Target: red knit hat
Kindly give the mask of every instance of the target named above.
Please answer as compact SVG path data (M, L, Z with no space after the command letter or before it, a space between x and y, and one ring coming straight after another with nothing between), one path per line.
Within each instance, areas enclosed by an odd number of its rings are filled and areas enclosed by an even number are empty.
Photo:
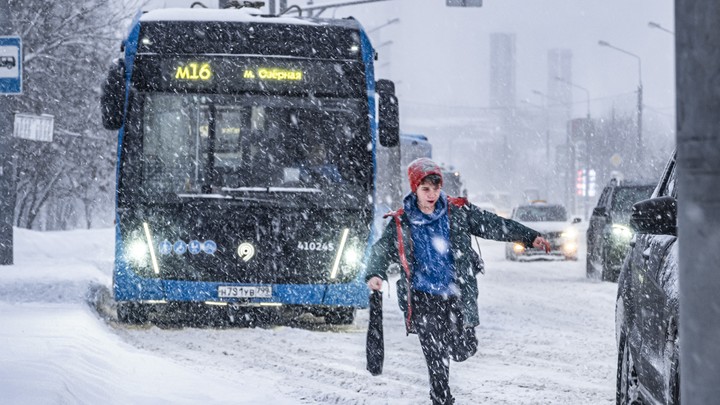
M440 176L442 186L442 172L440 167L433 161L427 158L418 158L410 163L408 167L408 176L412 193L415 193L422 180L429 175L435 174Z

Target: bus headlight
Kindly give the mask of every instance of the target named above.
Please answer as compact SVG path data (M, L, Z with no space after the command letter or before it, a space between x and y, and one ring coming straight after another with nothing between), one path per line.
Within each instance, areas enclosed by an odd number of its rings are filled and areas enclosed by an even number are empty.
M150 229L148 224L144 221L143 229L131 233L127 239L127 244L125 250L125 257L133 266L135 270L144 275L148 275L148 271L154 271L155 275L159 274L159 267L157 258L155 254L155 249Z
M346 280L357 272L361 263L362 256L359 240L355 237L348 237L350 229L344 228L341 233L337 251L330 274L330 279L340 281Z
M344 264L348 267L353 268L357 267L360 263L361 253L357 246L351 245L346 248L344 253L343 260Z
M147 243L145 241L136 239L130 242L127 247L127 259L134 265L138 267L146 267L149 263L149 259Z

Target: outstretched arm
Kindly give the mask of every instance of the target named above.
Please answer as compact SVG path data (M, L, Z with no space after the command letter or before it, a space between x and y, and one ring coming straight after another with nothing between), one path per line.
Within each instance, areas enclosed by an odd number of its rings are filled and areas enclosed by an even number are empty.
M535 246L536 241L542 245L539 246L549 246L549 243L542 238L540 233L517 222L482 210L472 204L468 204L466 209L468 209L468 223L470 227L470 233L485 239L509 242L522 242L526 247Z
M534 240L532 244L534 248L546 250L545 251L546 253L550 253L551 249L550 243L542 237L541 236L537 236Z

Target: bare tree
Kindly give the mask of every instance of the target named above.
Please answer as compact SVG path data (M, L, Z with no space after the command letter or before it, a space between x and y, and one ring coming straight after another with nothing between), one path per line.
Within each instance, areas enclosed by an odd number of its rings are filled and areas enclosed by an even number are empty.
M36 0L10 0L12 29L21 36L23 41L24 83L23 95L13 99L15 111L37 114L52 114L55 118L54 142L48 144L32 141L16 140L14 152L16 170L17 198L15 224L20 227L33 228L41 211L66 215L85 215L84 220L50 221L55 224L71 224L80 222L89 227L93 222L92 217L103 204L110 212L115 179L114 171L116 148L115 136L101 127L99 109L100 88L110 60L118 54L121 35L134 11L134 2L104 0L82 1L62 0L51 2ZM53 209L54 204L66 204L74 199L86 207L82 210Z

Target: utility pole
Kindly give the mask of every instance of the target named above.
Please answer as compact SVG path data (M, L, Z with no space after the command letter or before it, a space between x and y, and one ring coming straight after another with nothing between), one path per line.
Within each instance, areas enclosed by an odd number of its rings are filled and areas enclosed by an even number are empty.
M637 114L637 139L635 163L636 170L644 170L644 148L642 134L643 98L642 71L642 60L638 55L613 45L606 41L600 40L598 44L615 50L635 58L638 63L638 69Z
M677 108L677 141L679 184L678 218L679 268L679 293L680 379L682 404L687 405L716 404L720 395L720 352L717 348L720 326L720 274L718 270L720 251L717 247L720 227L720 192L717 187L720 181L720 135L716 126L720 109L720 91L715 84L720 66L717 50L720 46L720 2L707 2L700 5L694 0L676 0L675 9Z
M545 190L544 194L546 200L550 200L550 184L551 168L550 139L549 113L548 100L544 93L537 90L532 90L534 94L536 94L542 97L542 105L538 105L525 100L522 101L530 105L540 108L543 112L544 117L545 135L545 172L544 176Z
M638 85L637 110L637 150L636 157L637 163L636 163L638 170L643 170L644 166L644 146L642 133L643 121L643 86L641 80Z
M568 85L582 90L586 96L586 119L583 132L584 136L584 155L583 162L585 171L584 182L583 209L583 216L585 220L588 220L590 214L589 209L590 188L591 184L590 179L590 172L592 165L590 153L590 141L594 134L594 125L592 125L590 110L590 94L588 89L572 82L561 77L556 77L555 79Z
M14 241L13 228L16 197L15 182L15 171L13 155L12 118L12 96L0 93L0 265L12 265L14 261L13 252ZM0 36L12 34L12 27L10 21L10 9L8 0L0 0Z

